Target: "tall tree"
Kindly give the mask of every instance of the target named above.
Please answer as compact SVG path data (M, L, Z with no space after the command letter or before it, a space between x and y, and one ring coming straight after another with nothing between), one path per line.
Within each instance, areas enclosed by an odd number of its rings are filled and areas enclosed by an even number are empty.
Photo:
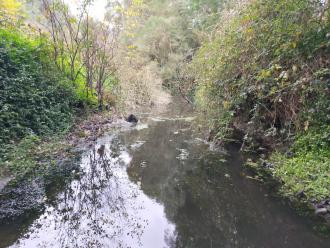
M54 60L58 67L67 74L74 83L83 69L83 64L79 62L82 61L81 52L85 43L84 42L86 38L86 33L82 32L83 21L85 20L88 14L88 8L91 4L91 0L83 0L79 8L79 13L75 16L71 14L68 7L63 0L42 0L43 5L44 15L48 22L47 28L53 41L54 56Z

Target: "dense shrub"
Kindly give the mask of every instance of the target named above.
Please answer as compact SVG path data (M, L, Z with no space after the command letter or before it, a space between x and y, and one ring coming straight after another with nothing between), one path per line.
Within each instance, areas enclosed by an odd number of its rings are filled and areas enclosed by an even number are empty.
M295 143L292 148L293 156L289 157L287 155L280 153L274 153L271 158L272 162L276 165L272 171L275 177L279 179L283 182L283 193L290 197L299 195L302 191L305 194L307 199L314 199L318 200L325 199L330 196L330 177L329 173L330 169L330 129L329 126L322 130L310 130L306 133L298 136Z
M330 130L329 115L330 111L329 96L329 91L323 90L314 98L309 99L305 104L307 106L306 111L303 111L302 118L304 121L304 130L297 133L295 140L290 152L291 157L284 153L276 152L271 157L271 162L275 165L272 171L275 177L280 179L283 183L282 192L289 197L300 195L302 191L305 194L307 199L314 199L319 200L324 199L330 196ZM324 73L326 69L321 72L321 82L325 80ZM329 75L326 77L329 79Z
M3 144L16 141L31 133L39 135L47 134L64 130L71 123L72 117L72 108L76 100L76 94L72 86L72 82L68 82L58 71L50 60L49 52L46 44L42 37L38 37L34 40L12 30L0 29L0 143Z
M329 90L330 41L329 43L330 30L329 9L319 1L303 0L282 0L278 1L266 0L255 0L253 1L241 1L234 10L224 12L211 40L205 42L193 60L193 70L198 83L196 99L199 107L208 116L209 126L218 131L214 139L223 139L231 134L233 129L240 129L246 133L245 139L246 143L254 143L252 136L266 137L280 137L284 139L290 137L292 133L313 127L313 121L310 117L310 112L317 112L319 116L326 116L329 109L320 106L328 106ZM326 97L319 97L326 91Z
M214 139L222 142L231 137L235 129L244 134L243 147L252 151L264 152L279 147L278 152L273 153L270 159L275 166L271 169L274 176L283 183L283 194L295 198L303 192L308 200L315 199L320 200L330 196L330 165L329 161L330 147L330 26L330 14L328 1L298 0L242 0L237 3L236 8L222 13L222 18L210 39L205 41L193 60L192 67L197 83L196 101L202 113L207 117L208 123L214 134Z

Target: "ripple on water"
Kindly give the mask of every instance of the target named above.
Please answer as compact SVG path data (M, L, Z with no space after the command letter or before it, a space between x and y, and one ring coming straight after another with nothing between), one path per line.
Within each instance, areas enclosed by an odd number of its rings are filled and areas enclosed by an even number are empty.
M135 150L139 149L144 143L145 145L145 141L136 141L136 142L130 145L130 149L131 147L134 151Z
M180 150L180 153L176 158L181 161L187 160L189 156L189 153L187 149L184 149L176 148L179 152Z

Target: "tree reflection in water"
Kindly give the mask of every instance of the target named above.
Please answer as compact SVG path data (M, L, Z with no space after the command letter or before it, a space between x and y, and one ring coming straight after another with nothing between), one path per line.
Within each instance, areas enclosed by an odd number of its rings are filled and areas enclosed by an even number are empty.
M72 172L80 175L80 178L71 182L64 191L59 194L55 202L47 206L45 212L31 227L28 232L14 247L139 247L148 243L145 239L142 243L141 238L150 223L149 215L164 215L157 219L163 218L160 224L161 238L158 242L170 243L174 238L174 225L167 222L163 212L163 207L145 196L136 184L132 183L129 179L126 170L131 158L127 152L119 145L117 139L108 137L107 143L96 145L83 157L81 165L81 172Z

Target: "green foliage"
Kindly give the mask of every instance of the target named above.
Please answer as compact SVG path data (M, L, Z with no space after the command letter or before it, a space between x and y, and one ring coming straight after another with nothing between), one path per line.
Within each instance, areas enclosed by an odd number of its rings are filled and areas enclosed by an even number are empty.
M188 30L188 23L180 13L184 10L184 6L181 4L171 0L164 1L152 0L147 3L147 9L146 14L134 31L133 37L130 40L132 46L135 47L142 57L147 57L150 61L154 61L158 64L159 73L165 84L167 84L177 76L176 72L180 64L185 58L193 46L196 46L195 42L195 38L190 30Z
M185 10L187 17L192 17L193 19L191 24L194 29L203 30L208 30L213 27L212 26L216 24L219 18L219 15L220 11L225 4L226 3L231 1L225 0L187 0L186 3L186 10Z
M185 13L185 6L182 1L166 0L167 1L155 0L148 1L132 1L125 11L124 31L121 36L120 42L120 46L125 47L121 51L118 56L121 62L118 76L121 83L120 88L121 98L126 98L129 103L133 97L136 104L151 105L157 102L163 86L175 90L181 81L181 70L187 62L187 57L191 58L193 48L197 48L196 38L191 29L189 29L190 20Z
M322 88L316 98L312 98L307 101L305 110L303 111L301 119L304 120L304 129L297 134L292 148L293 156L291 157L278 152L272 155L271 159L275 166L273 172L274 176L283 182L282 192L289 197L295 197L298 193L303 191L306 195L308 200L313 199L319 200L324 199L330 196L330 115L330 101L328 96L327 89ZM323 69L316 73L320 78L323 81L325 76L329 78L328 69ZM321 87L316 85L314 88ZM317 84L317 79L314 83Z
M90 91L88 95L86 93L86 80L84 74L82 73L83 74L79 74L74 83L73 82L69 80L71 85L69 85L69 87L74 89L75 95L75 99L74 106L82 109L87 108L85 109L90 108L95 109L97 106L97 96L95 92L96 91L92 89L88 90Z
M19 25L21 21L20 19L22 19L21 6L22 5L20 1L14 0L2 0L0 3L0 23L3 25L12 26Z
M194 11L199 11L202 9L206 9L207 11L211 11L216 12L218 9L221 2L222 1L214 0L190 0L189 3L190 9Z
M65 79L56 69L51 61L49 61L49 53L46 42L43 38L38 38L34 39L28 38L14 30L10 30L0 29L0 131L0 143L4 144L16 141L30 134L44 135L65 130L71 124L73 111L72 109L77 102L77 98L72 83Z
M329 69L330 47L329 37L330 33L330 16L328 3L323 4L318 1L302 0L258 0L248 1L245 5L223 12L218 27L213 30L213 35L205 41L193 60L191 68L197 82L197 89L195 97L198 107L205 116L211 129L215 130L214 139L225 140L232 135L235 128L245 133L244 143L245 147L255 148L261 146L271 148L277 143L293 144L293 156L289 157L279 152L275 153L271 158L275 165L273 173L283 184L283 191L286 195L294 196L303 190L309 199L314 198L319 200L330 196L330 141L330 95L330 73Z
M330 196L330 129L329 126L327 128L320 130L311 130L303 134L298 136L293 148L294 156L289 158L281 153L275 153L271 159L274 163L276 165L273 172L274 176L283 182L282 192L289 197L295 197L298 193L303 191L306 195L308 199L322 200Z
M19 177L36 172L51 160L54 156L45 157L45 155L54 154L61 149L56 147L56 140L71 127L73 119L80 110L86 111L85 107L97 107L97 99L94 88L86 95L86 74L82 56L77 56L76 52L71 49L67 51L63 50L63 44L59 45L58 50L54 51L54 41L49 38L43 29L38 28L38 18L26 16L33 25L24 23L23 19L26 13L24 9L29 8L24 4L18 4L19 1L10 0L0 4L0 141L0 172L9 170L15 177ZM74 39L71 39L71 43L65 43L68 47L72 48ZM42 142L52 135L52 141ZM60 51L61 57L54 55ZM69 20L71 24L75 25L74 20ZM42 25L47 25L44 19ZM72 27L68 27L74 34ZM62 143L60 147L66 147Z
M0 167L0 178L3 170L9 170L16 180L19 180L23 178L30 178L36 175L38 176L42 176L46 173L49 166L54 166L58 162L58 158L61 157L69 158L73 156L70 144L62 137L66 137L62 135L53 136L50 141L50 139L40 137L36 135L28 135L22 139L18 144L9 144L4 147L5 151L1 157L0 155L0 164L4 167Z
M40 145L41 141L39 137L35 135L31 135L25 137L18 145L14 147L10 147L10 145L6 146L5 154L0 158L0 162L8 169L9 169L11 173L17 177L21 177L25 176L31 172L32 170L36 169L37 163L34 158L36 146L37 147Z
M319 93L327 89L326 78L320 79L316 72L329 66L328 57L330 53L329 32L329 11L320 7L317 3L307 0L296 1L292 0L270 1L257 0L250 3L234 11L235 15L228 18L228 13L224 12L220 27L214 30L215 36L209 41L205 41L195 57L192 66L193 71L198 83L196 97L197 102L201 109L210 119L210 125L221 133L231 133L227 130L231 128L235 122L248 123L243 129L253 132L260 129L265 131L274 130L276 134L290 133L301 128L303 122L300 118L310 99L318 99ZM232 117L227 119L228 111L232 111ZM224 120L228 120L226 125L221 124Z

